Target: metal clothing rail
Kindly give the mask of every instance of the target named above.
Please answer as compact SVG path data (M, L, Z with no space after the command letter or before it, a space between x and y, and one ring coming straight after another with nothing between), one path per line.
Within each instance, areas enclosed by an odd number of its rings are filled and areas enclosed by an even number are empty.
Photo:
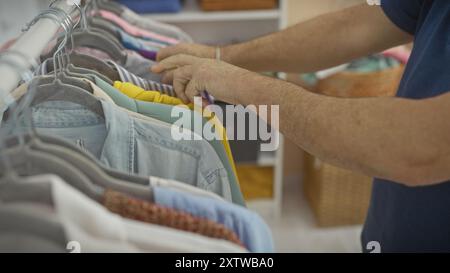
M62 25L63 18L57 20L44 17L39 19L25 32L19 38L6 52L2 53L2 58L7 58L8 62L3 62L0 58L0 98L6 98L9 93L16 88L22 79L22 71L17 68L19 67L25 70L32 68L33 60L37 60L45 49L55 36ZM53 3L51 7L62 11L69 15L76 17L77 7L75 6L80 4L80 0L60 0ZM17 64L15 68L11 63Z

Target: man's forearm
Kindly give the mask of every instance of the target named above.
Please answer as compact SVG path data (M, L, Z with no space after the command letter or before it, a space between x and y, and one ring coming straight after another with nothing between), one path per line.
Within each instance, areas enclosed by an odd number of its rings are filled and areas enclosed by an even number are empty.
M389 179L411 185L431 184L447 180L450 176L448 169L450 162L448 134L448 122L445 117L450 115L449 107L444 105L450 100L449 96L427 100L417 101L394 98L347 99L322 96L308 92L295 85L254 74L250 80L256 83L248 86L247 90L238 94L236 104L280 105L280 131L305 150L327 162L371 176Z
M273 34L245 43L230 46L223 48L223 56L224 60L235 65L254 71L267 71L296 72L300 73L313 72L341 64L362 56L381 51L392 46L408 42L411 38L396 27L387 19L380 7L375 7L364 4L341 11L324 15Z

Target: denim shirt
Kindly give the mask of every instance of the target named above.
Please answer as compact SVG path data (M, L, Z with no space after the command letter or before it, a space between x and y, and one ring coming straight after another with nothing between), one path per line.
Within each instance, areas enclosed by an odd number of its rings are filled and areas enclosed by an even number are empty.
M154 176L183 182L208 191L216 193L228 200L232 200L229 180L225 168L214 150L208 142L202 140L196 141L176 141L172 138L170 128L132 117L127 112L108 102L102 101L104 117L97 115L84 106L70 102L62 101L48 101L32 107L33 123L38 133L46 134L61 137L75 144L94 155L105 166L121 172L143 176ZM7 121L3 126L11 126Z
M99 78L96 78L96 84L119 106L134 112L172 124L178 119L171 116L173 106L161 104L141 101L135 100L128 97L115 88ZM213 147L215 152L219 157L225 168L229 178L232 195L232 199L234 203L245 206L245 202L239 183L237 176L234 171L223 145L221 141L217 140L213 140L208 143ZM193 125L195 118L200 118L203 122L203 124L207 124L208 120L202 117L199 113L189 110L185 111L190 111ZM186 128L188 129L195 130L195 128ZM195 132L201 134L201 132Z

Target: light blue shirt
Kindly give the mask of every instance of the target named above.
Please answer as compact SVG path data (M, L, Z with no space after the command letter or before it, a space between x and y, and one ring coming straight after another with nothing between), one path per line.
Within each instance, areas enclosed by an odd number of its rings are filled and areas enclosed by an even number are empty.
M272 236L270 229L260 216L253 212L245 208L223 201L192 195L186 193L164 188L156 187L153 189L155 202L162 206L175 209L186 212L199 217L208 219L224 225L235 232L244 244L251 252L264 253L273 252L274 248Z

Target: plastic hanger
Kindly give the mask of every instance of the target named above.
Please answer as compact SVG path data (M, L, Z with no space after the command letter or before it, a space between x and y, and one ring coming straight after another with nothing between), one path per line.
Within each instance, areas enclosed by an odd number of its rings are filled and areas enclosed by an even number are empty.
M62 47L58 47L53 53L53 62L49 61L47 70L51 71L55 64L63 66L64 61L56 62L55 55L64 48L65 48L70 37L71 46L70 51L64 55L66 61L63 72L69 76L81 78L87 78L93 82L95 77L96 76L111 84L114 82L110 77L119 77L117 72L106 63L93 57L73 52L75 45L74 39L72 34L74 29L82 22L83 24L83 29L87 29L85 13L85 10L76 5L80 12L80 20L71 28L67 25L63 27L66 31L64 40L59 40L61 45L65 45ZM71 82L63 81L63 82L74 85ZM87 88L87 86L83 86L77 85L82 88ZM109 77L104 75L104 73L108 73ZM49 59L52 57L48 57L45 59ZM71 60L75 58L75 62Z
M64 71L68 76L73 77L81 78L85 78L93 82L95 81L95 77L98 77L110 84L111 84L112 86L113 82L111 79L95 70L83 67L83 65L77 65L73 62L73 58L71 57L70 56L71 63L67 65L66 66ZM53 63L50 59L48 62L47 60L47 71L50 72L54 71L54 68ZM48 78L45 82L50 83Z
M123 6L113 1L98 0L97 3L97 8L100 9L107 10L116 14L120 16L124 11L125 10Z
M40 141L38 137L33 137L30 142L30 147L34 150L51 154L63 159L74 166L83 171L84 174L95 184L104 188L110 189L133 195L133 196L147 200L151 200L153 198L148 185L141 185L130 183L127 181L123 181L109 175L96 164L92 164L92 162L81 155L64 147L50 144Z
M110 79L105 82L113 82L120 79L120 77L117 71L105 62L95 57L75 52L70 52L70 61L74 66L89 69L95 71L104 76ZM46 56L43 57L43 62L52 57ZM50 66L51 70L54 69Z
M117 41L121 41L121 37L118 31L117 32L117 27L109 21L97 16L92 16L87 19L90 26L95 28L97 29L101 29L107 32L111 35L114 36Z
M30 235L45 239L60 247L62 251L66 248L67 241L63 226L59 222L55 214L47 209L42 209L35 206L34 201L26 204L13 202L11 203L6 201L0 208L0 232L3 234L9 232ZM32 187L31 183L23 183L23 187ZM29 247L27 246L19 244L18 249ZM33 252L40 252L42 249L34 249ZM50 203L47 205L51 206L54 205ZM10 184L9 186L14 186ZM19 188L16 192L20 190Z
M26 147L15 147L13 148L9 148L3 151L6 157L10 160L12 169L20 176L29 176L52 173L58 176L71 185L87 195L94 200L101 201L103 196L103 190L99 187L93 184L83 173L60 158L32 150Z
M117 62L121 63L125 63L127 56L125 52L125 49L120 42L116 37L101 29L97 29L89 26L86 18L86 14L87 6L83 9L79 8L80 10L80 17L81 27L71 33L70 37L72 44L72 49L76 47L88 47L101 50L105 52L110 56ZM58 41L60 44L63 38L59 38Z
M101 31L90 28L86 30L81 30L74 32L72 36L76 47L89 47L101 50L108 54L110 56L116 61L120 63L125 63L128 56L124 53L125 49L121 46L119 46L113 42L115 38L114 39L110 37L106 37L105 33L101 33Z
M70 33L74 25L73 21L69 20L69 21L63 19L62 26L65 31L65 35L64 39L58 47L53 56L53 62L54 66L58 63L58 68L62 68L61 69L58 74L55 66L54 76L55 82L57 78L58 81L67 85L75 86L92 93L93 91L90 85L84 81L78 78L69 76L64 69L64 61L62 57L62 52L66 45L69 39ZM56 21L56 19L50 15L58 16L64 18L68 18L70 17L61 10L48 10L47 13L42 13L37 17L44 17L52 19ZM43 79L42 83L39 82L39 78L36 78L35 85L48 84L48 79Z
M71 102L82 105L86 107L91 111L101 116L105 116L101 102L95 97L84 89L71 85L65 84L58 79L49 84L40 85L36 87L36 95L31 102L30 107L32 107L46 101L66 101Z
M103 61L94 57L86 55L73 52L71 55L71 63L76 66L86 68L97 72L101 75L105 76L108 79L107 82L112 82L117 80L120 79L120 76L116 70Z
M44 134L35 134L39 136L40 141L50 144L52 144L64 147L69 150L75 152L80 155L93 164L99 165L102 170L109 175L117 179L140 185L144 185L145 186L149 185L149 177L143 177L116 171L106 167L102 165L90 154L81 149L77 146L63 139L54 137Z

